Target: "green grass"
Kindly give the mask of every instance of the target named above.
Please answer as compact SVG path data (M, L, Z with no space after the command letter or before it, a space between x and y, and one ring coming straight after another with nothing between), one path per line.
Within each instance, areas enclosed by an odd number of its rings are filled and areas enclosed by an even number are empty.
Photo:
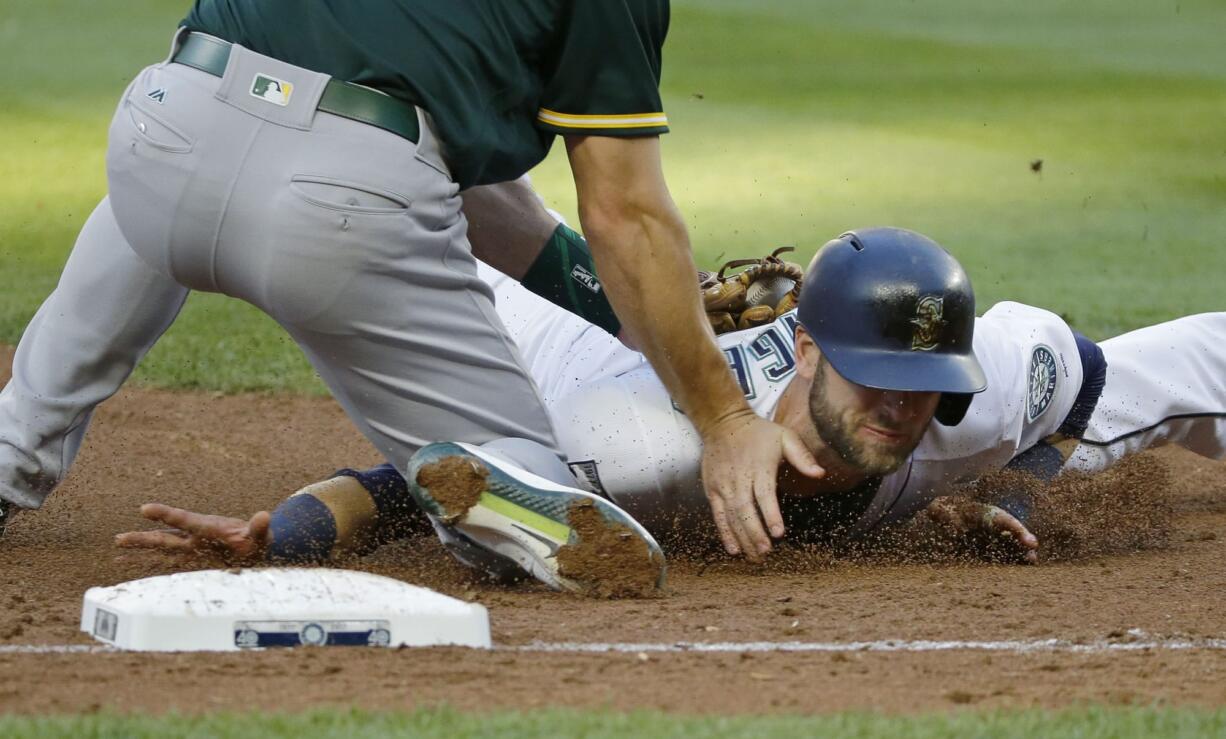
M623 739L628 736L673 737L708 737L715 739L813 736L927 739L957 736L990 736L1000 739L1069 738L1086 739L1221 736L1226 730L1226 712L1186 709L1092 708L1054 712L959 713L906 717L889 717L870 714L841 714L822 717L686 717L647 712L623 713L553 710L524 713L466 714L447 709L424 709L409 713L371 713L355 711L319 711L295 715L214 714L198 718L100 715L32 718L0 717L0 734L12 739L64 737L123 737L132 739L185 737L327 737L366 738L399 736L452 738L475 737L573 737Z
M883 223L911 227L939 239L964 261L978 290L981 309L1003 299L1017 299L1060 311L1093 337L1101 337L1187 313L1222 309L1220 278L1226 267L1226 44L1220 43L1226 5L1208 0L1031 0L1025 3L983 3L976 0L887 0L862 4L821 0L676 0L665 58L664 95L674 132L665 138L666 168L676 198L687 216L700 262L758 253L776 244L797 243L802 258L845 228ZM105 190L102 163L106 125L116 98L140 66L164 56L170 27L184 14L186 0L138 0L118 4L57 0L9 0L0 7L0 131L0 342L12 343L52 285L83 219ZM137 373L142 382L171 387L319 391L311 370L273 324L244 305L210 296L192 296L182 317ZM534 176L545 197L573 218L573 192L560 146ZM1034 159L1044 160L1041 174L1029 170Z

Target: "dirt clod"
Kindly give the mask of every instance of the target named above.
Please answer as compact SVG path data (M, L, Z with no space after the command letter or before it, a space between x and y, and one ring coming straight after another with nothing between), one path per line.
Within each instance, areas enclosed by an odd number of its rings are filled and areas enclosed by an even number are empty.
M477 501L486 487L485 481L489 473L485 467L469 459L458 456L452 456L422 466L417 475L418 484L428 489L430 495L445 510L444 522L451 523L460 520Z
M624 525L611 523L603 517L592 502L584 500L571 505L568 515L569 523L578 536L578 543L561 546L557 556L560 574L583 584L587 594L601 598L634 598L657 597L661 594L657 584L664 562L652 553L645 541Z
M972 703L977 700L977 696L970 692L959 690L952 690L945 694L946 699L955 704L963 705Z

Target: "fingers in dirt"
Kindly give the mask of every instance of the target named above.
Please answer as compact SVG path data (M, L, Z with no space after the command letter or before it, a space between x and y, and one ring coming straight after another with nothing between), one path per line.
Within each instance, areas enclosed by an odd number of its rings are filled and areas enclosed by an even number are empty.
M754 495L758 509L771 537L780 539L786 532L778 502L775 475L759 475L755 482L754 489ZM768 539L766 549L762 551L763 555L770 550L770 543Z
M738 550L751 562L759 561L756 544L750 536L746 524L748 518L756 518L756 511L752 511L752 498L749 502L738 504L736 508L726 512L725 519L735 538ZM751 514L746 514L747 507Z
M718 534L727 553L734 556L740 554L740 547L729 523L727 512L722 499L715 493L710 493L708 498L713 518Z
M993 524L998 531L1007 532L1015 541L1018 545L1027 549L1036 549L1038 545L1038 540L1021 521L1011 514L1002 510L998 510L993 520Z
M258 546L263 547L269 544L271 537L270 527L271 517L270 513L266 511L260 511L253 515L248 524L248 535L251 540L255 542Z
M159 503L147 503L140 506L140 514L147 519L164 523L179 529L184 529L181 523L190 512L186 510Z
M142 505L141 512L147 518L164 523L186 532L209 538L219 536L219 530L227 524L242 522L237 519L225 519L212 515L198 513L184 509L157 503Z
M115 545L121 548L156 549L182 551L191 551L195 549L195 545L190 538L181 532L159 531L142 531L117 534L114 541Z

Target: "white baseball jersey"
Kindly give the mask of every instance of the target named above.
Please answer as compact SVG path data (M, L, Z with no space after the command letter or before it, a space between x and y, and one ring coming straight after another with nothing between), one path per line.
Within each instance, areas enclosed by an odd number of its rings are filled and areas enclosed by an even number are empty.
M1218 312L1189 316L1129 332L1100 343L1108 363L1105 388L1080 443L1065 463L1065 469L1093 472L1104 469L1128 454L1173 442L1201 455L1219 459L1226 457L1226 313Z
M483 275L495 285L498 311L523 352L526 365L541 388L571 469L584 487L605 494L649 527L685 525L714 531L700 481L701 443L692 425L673 404L661 382L643 358L600 329L528 292L510 279L490 270ZM998 304L975 323L974 350L987 376L988 389L976 395L964 420L952 428L933 422L910 459L882 480L867 508L850 529L853 535L912 516L952 486L1005 466L1014 456L1059 429L1083 384L1081 365L1072 331L1059 316L1041 309L1009 302ZM753 410L771 419L784 389L795 375L794 340L796 316L790 312L768 326L721 335L718 340ZM1226 314L1214 314L1216 322L1198 321L1206 337L1188 350L1202 353L1217 337L1216 367L1226 367ZM1120 370L1112 373L1099 408L1111 408L1126 403L1130 392ZM1220 403L1224 393L1218 388L1191 393L1184 405ZM1158 397L1140 424L1167 407L1155 380L1142 390ZM1138 342L1132 334L1104 343L1110 364L1114 348L1134 347ZM1103 413L1095 413L1088 434L1108 432ZM1222 413L1213 439L1226 439L1226 413ZM1169 328L1148 339L1172 343Z
M998 305L976 323L974 346L988 379L988 390L975 396L965 419L954 428L932 423L913 455L896 471L883 479L864 513L851 527L850 535L866 533L877 525L908 518L953 485L1005 466L1018 452L1056 431L1071 407L1081 386L1081 369L1073 334L1055 314L1012 302ZM705 527L710 517L700 480L701 442L694 428L673 404L650 367L645 367L591 384L551 408L560 442L575 473L648 526L673 526L682 521ZM771 419L784 390L795 374L794 342L795 314L790 312L769 326L722 335L718 339L754 411Z

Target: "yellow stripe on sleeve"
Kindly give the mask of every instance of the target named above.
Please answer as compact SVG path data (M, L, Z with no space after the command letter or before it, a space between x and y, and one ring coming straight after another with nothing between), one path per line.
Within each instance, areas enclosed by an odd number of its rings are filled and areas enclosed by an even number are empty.
M667 117L663 112L628 114L579 115L562 113L542 108L538 112L538 121L560 127L582 129L640 128L667 127L668 123Z

